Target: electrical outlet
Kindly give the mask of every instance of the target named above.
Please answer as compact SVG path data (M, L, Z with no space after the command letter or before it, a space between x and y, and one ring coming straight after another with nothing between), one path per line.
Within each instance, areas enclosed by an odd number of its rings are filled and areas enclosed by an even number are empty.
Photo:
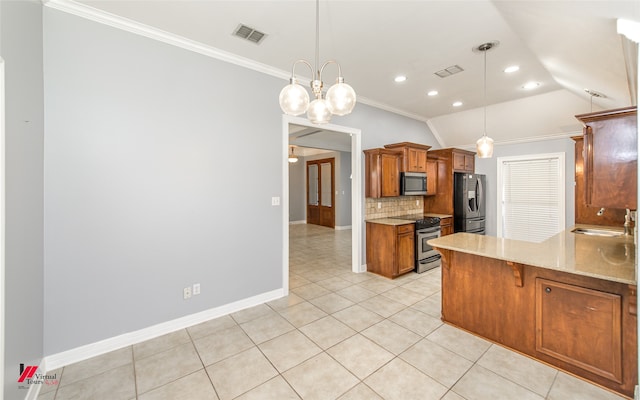
M419 206L419 201L420 200L416 199L416 206Z
M382 203L380 202L377 203L377 208L380 209L381 209Z
M195 296L200 294L200 285L199 283L195 283L194 285L193 283L193 295Z
M185 287L183 290L183 298L186 300L191 298L192 296L192 290L190 286L189 287Z

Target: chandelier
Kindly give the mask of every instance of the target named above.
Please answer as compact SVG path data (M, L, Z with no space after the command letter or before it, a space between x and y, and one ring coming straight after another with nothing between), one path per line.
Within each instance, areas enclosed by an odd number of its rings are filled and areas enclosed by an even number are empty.
M315 124L328 123L333 115L343 116L351 113L356 103L356 94L353 88L344 82L340 65L334 60L326 61L319 69L319 0L316 0L316 28L315 61L314 67L307 61L302 59L295 61L292 68L290 83L283 88L279 97L279 101L281 108L285 114L296 116L306 112L308 120ZM295 74L295 66L300 63L307 65L311 71L313 78L309 85L316 99L310 102L309 94L297 81ZM322 74L325 67L330 64L336 64L338 71L338 76L335 84L330 87L323 98L323 87Z
M499 42L496 41L492 42L488 42L480 45L473 50L482 52L484 55L484 117L483 136L476 142L478 157L481 158L490 158L493 154L494 143L493 139L487 136L486 127L487 91L487 78L486 55L488 51L497 46Z

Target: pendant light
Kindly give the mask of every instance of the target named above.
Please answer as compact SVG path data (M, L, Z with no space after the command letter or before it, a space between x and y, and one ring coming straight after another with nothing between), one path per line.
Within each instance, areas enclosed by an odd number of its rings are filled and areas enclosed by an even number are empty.
M480 45L473 50L483 52L484 58L484 115L483 136L476 142L478 158L490 158L493 154L494 143L493 139L487 136L486 129L486 120L487 98L487 76L486 55L488 51L497 46L499 42L496 41L492 42L488 42Z
M352 112L356 102L356 94L353 88L344 82L340 65L334 60L327 61L318 69L319 51L319 0L316 0L316 26L315 69L308 61L301 59L293 63L291 77L288 85L283 88L279 97L280 106L284 113L295 116L307 112L307 118L314 124L328 123L333 115L343 116ZM295 66L299 63L303 63L310 68L313 78L310 84L313 93L316 98L310 104L308 92L298 83L295 74ZM326 94L326 98L323 98L323 86L322 75L324 68L329 64L336 64L338 71L338 76L334 85L330 87Z
M299 159L294 153L294 148L295 147L291 146L291 150L290 154L288 158L288 162L291 163L296 163Z

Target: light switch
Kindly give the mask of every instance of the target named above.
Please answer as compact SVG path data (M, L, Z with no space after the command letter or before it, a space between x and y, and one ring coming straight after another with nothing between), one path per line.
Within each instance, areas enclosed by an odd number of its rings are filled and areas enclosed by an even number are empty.
M279 206L280 204L280 197L272 197L272 206Z

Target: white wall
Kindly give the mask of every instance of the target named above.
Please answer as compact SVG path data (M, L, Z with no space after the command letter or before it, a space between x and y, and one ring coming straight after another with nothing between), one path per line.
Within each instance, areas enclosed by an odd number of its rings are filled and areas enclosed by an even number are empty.
M507 145L495 145L493 157L486 159L476 158L476 173L487 175L486 190L486 235L496 236L498 219L497 212L497 157L528 155L548 153L565 153L565 176L566 180L565 193L565 225L567 228L574 225L575 217L575 194L574 190L575 172L575 142L569 138L540 141Z
M5 296L3 300L5 309L4 398L9 399L25 398L27 390L18 388L19 364L39 365L43 355L43 291L43 92L42 63L42 5L38 2L14 2L0 1L0 56L5 60L5 117L5 208Z

